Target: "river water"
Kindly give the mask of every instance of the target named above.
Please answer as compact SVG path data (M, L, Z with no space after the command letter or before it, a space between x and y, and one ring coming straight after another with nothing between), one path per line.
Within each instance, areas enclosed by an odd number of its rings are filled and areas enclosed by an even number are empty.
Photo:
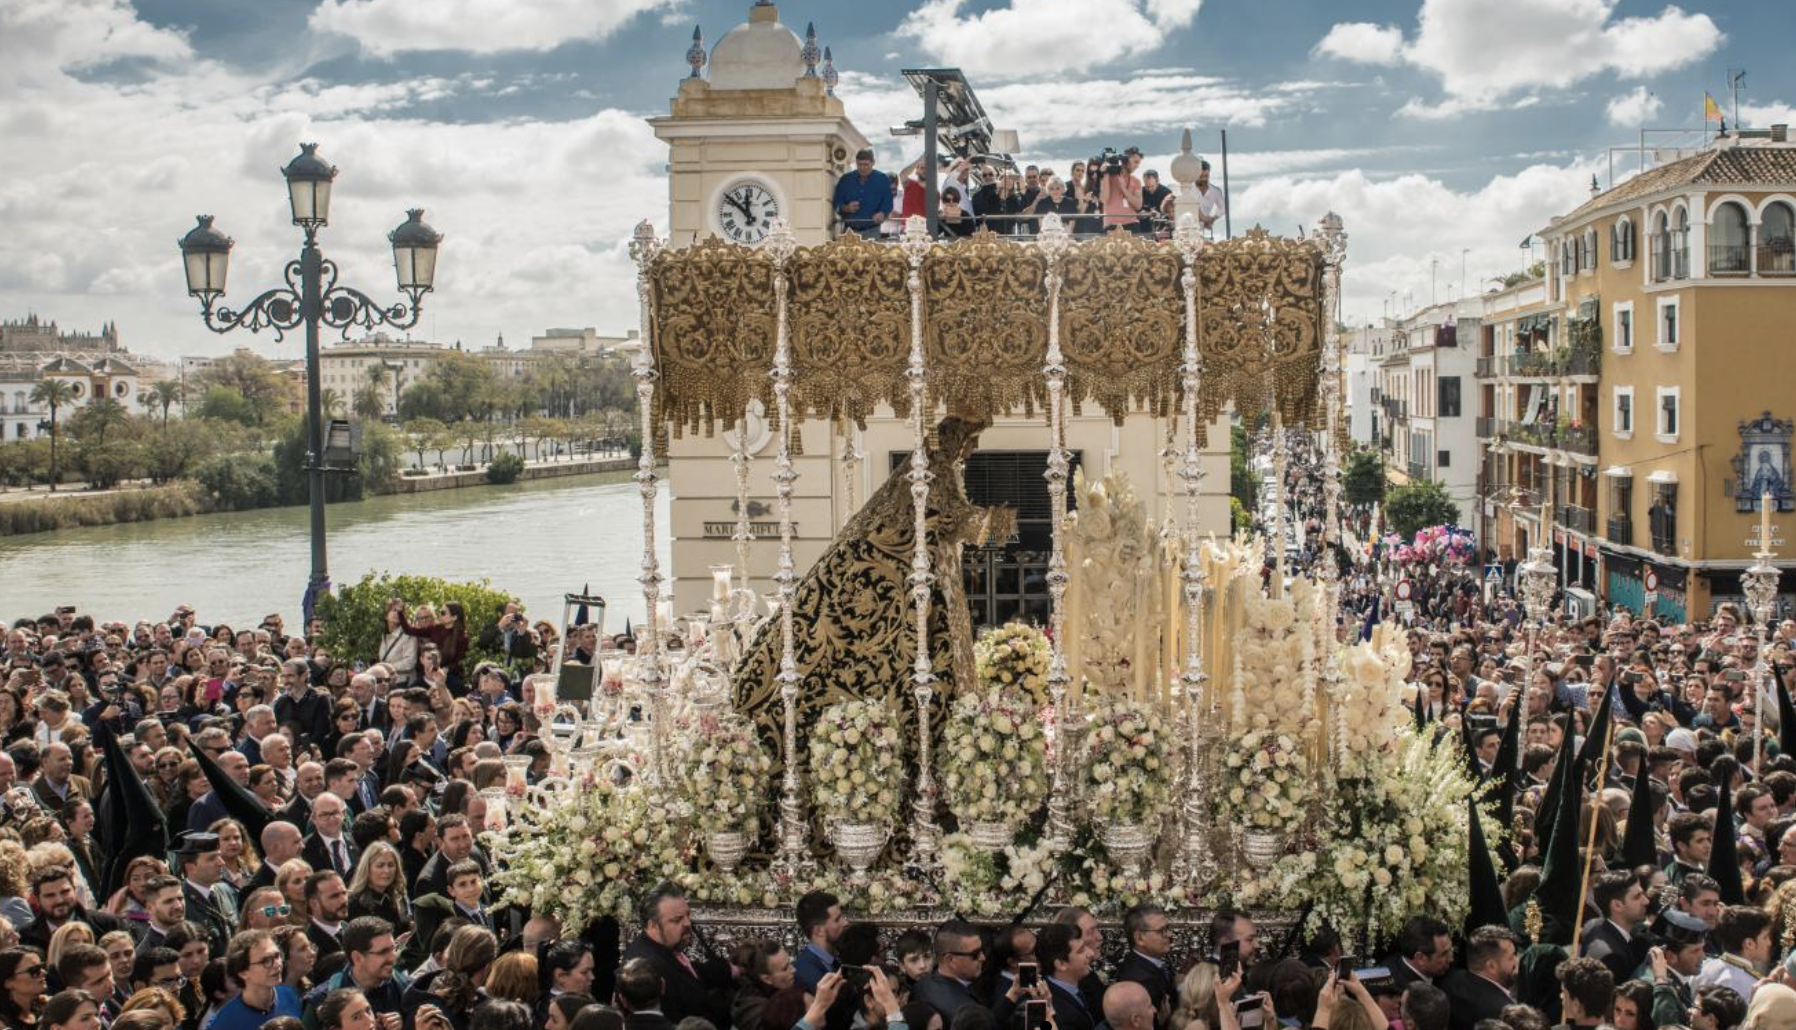
M563 594L589 588L609 601L607 627L641 619L644 607L638 575L642 553L640 494L626 472L499 486L484 486L329 505L327 512L329 570L335 584L349 584L370 572L431 575L454 580L485 580L521 598L532 616L559 621ZM192 605L203 623L253 624L276 610L295 628L310 566L307 507L299 506L23 535L0 538L0 619L37 616L66 603L106 620L165 619L180 602ZM656 518L664 535L669 522L668 494L663 483ZM660 559L664 575L669 567L669 545L662 535Z

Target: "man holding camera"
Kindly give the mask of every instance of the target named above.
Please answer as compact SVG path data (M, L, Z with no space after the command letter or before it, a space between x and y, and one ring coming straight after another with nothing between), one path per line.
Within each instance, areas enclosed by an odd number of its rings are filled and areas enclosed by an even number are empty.
M519 662L529 662L535 659L538 647L530 635L528 620L517 603L507 603L501 617L481 634L478 645L485 650L496 650L509 660Z

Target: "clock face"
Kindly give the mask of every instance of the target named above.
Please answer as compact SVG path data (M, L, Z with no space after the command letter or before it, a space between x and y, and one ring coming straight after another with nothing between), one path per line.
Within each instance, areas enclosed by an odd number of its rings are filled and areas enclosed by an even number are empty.
M762 241L770 230L772 221L780 215L777 199L764 184L751 180L744 180L731 185L720 196L716 212L719 226L725 236L737 243L752 244Z

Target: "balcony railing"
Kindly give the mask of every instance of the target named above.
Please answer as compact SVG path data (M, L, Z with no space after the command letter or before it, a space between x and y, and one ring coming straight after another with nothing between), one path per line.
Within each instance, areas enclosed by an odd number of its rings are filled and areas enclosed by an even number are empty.
M1594 428L1589 426L1575 427L1567 427L1555 430L1556 445L1564 450L1583 455L1594 456L1598 453L1598 439Z
M1491 378L1500 376L1504 374L1504 357L1494 355L1481 357L1476 360L1475 375L1479 378Z
M1558 521L1568 529L1579 532L1588 533L1593 531L1595 520L1594 513L1591 509L1576 505L1561 505L1558 511Z
M1543 376L1552 374L1552 356L1550 352L1542 351L1522 351L1509 356L1507 362L1509 374L1515 376Z
M1772 274L1777 275L1796 274L1796 241L1783 240L1760 244L1757 250L1757 270L1760 275Z
M1541 503L1542 497L1541 490L1537 487L1521 486L1515 492L1516 502L1525 507L1531 509L1538 509Z
M1478 417L1475 421L1475 432L1478 439L1489 439L1497 437L1502 433L1502 423L1500 419L1489 417Z
M1688 251L1686 234L1681 231L1653 234L1652 270L1654 281L1688 278Z
M1632 546L1632 528L1630 519L1611 517L1606 521L1606 537L1612 543L1627 546Z
M1582 345L1578 346L1561 346L1551 350L1533 350L1518 352L1507 357L1508 374L1515 377L1550 377L1580 375L1599 375L1601 367L1601 345Z
M1406 469L1409 479L1413 482L1427 481L1431 478L1427 465L1421 462L1409 461Z
M1707 270L1710 275L1748 275L1751 270L1751 251L1748 245L1741 244L1710 243L1707 248Z

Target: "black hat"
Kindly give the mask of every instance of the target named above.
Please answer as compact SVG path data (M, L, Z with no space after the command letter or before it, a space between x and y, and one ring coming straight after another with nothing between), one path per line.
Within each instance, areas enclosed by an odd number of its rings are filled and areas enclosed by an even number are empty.
M220 846L219 835L212 832L190 831L181 834L176 842L174 853L183 856L198 855L218 851Z
M1702 944L1706 942L1707 927L1701 920L1681 910L1674 908L1668 908L1662 914L1654 931L1667 943L1675 948L1696 944Z

